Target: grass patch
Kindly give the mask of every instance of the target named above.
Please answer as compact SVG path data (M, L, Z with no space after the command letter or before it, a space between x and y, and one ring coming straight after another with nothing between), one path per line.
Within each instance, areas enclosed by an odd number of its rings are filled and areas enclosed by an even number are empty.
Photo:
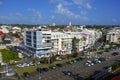
M2 55L3 62L9 62L11 60L17 61L22 60L18 57L18 53L16 52L11 51L7 49L0 49L0 51Z
M17 71L18 74L21 75L25 72L31 72L29 73L36 71L36 68L39 67L44 68L48 68L49 66L49 64L41 64L37 66L31 66L22 68L18 68Z
M76 58L74 58L70 59L68 60L68 59L60 61L56 61L51 64L41 64L37 66L23 67L25 68L18 68L17 71L18 74L21 75L25 72L31 72L29 73L36 71L36 68L38 67L43 68L47 68L51 65L55 65L59 63L61 64L65 64L67 61L74 60Z

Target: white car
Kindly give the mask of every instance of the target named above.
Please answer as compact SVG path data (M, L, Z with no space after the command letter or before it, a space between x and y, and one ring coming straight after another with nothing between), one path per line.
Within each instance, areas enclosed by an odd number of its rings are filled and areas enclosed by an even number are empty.
M30 62L29 65L34 66L36 64L34 62Z
M87 62L87 63L84 64L89 67L91 66L91 64Z
M26 67L22 64L17 64L17 67Z
M27 63L22 64L27 67L31 66Z

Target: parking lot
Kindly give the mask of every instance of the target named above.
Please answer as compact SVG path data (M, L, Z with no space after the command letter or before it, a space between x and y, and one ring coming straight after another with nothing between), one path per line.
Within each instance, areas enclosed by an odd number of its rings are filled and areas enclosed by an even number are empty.
M112 65L115 61L115 60L120 58L120 55L116 56L110 56L112 57L108 60L101 63L97 64L94 65L89 67L85 66L85 64L87 60L88 59L86 59L82 61L77 61L76 63L70 64L65 64L61 67L56 67L56 69L54 70L49 69L47 72L40 73L36 71L36 72L31 73L29 78L25 78L24 76L25 80L39 80L37 79L42 80L54 80L52 79L57 80L73 80L75 79L71 76L68 76L62 73L62 71L67 70L73 71L71 72L74 74L78 73L81 77L86 78L91 75L94 74L95 71L100 71L104 69L103 67Z
M24 77L26 76L22 75L23 79L28 80L75 80L73 76L69 76L64 74L62 71L68 70L72 72L74 74L78 74L81 76L79 77L86 78L91 75L94 74L95 71L100 71L104 69L103 67L112 65L116 60L116 59L120 59L120 55L115 55L117 56L110 55L114 52L118 51L120 50L113 50L109 52L104 52L101 56L100 54L96 55L91 55L93 56L92 59L87 59L87 58L81 61L74 62L73 64L69 64L67 63L65 64L61 67L56 67L56 69L52 70L53 69L49 69L48 71L40 73L36 71L32 73L31 72L29 77ZM100 57L103 56L109 60L105 61L104 61L101 63L94 64L94 65L89 67L84 64L88 61L86 60L92 60L94 56L94 58Z

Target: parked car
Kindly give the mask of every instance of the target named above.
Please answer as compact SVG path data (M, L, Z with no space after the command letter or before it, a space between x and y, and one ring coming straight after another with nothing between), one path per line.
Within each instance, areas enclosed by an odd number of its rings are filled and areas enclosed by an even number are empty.
M43 68L42 67L43 71L47 72L49 69L47 68Z
M65 75L72 76L72 72L67 70L66 71L62 71Z
M87 62L87 63L84 64L89 67L92 66L91 64Z
M102 62L98 59L94 59L93 62L96 63L100 63Z
M73 62L72 61L68 61L65 63L69 64L73 64Z
M59 64L55 64L57 65L55 66L62 67L62 64L58 63Z
M77 61L82 61L84 59L81 57L76 58Z
M30 62L29 65L34 66L35 66L35 63L34 62Z
M78 61L74 60L71 60L71 62L76 63Z
M55 69L57 67L53 66L49 66L49 69Z
M41 68L37 68L36 71L41 73L45 71Z
M73 80L84 80L84 78L83 78L78 74L74 74L71 76L75 79Z
M120 54L120 52L113 52L112 55L115 56Z
M26 67L22 64L18 64L15 66L20 67Z
M94 65L95 64L91 61L89 60L84 64L89 67Z
M113 67L112 66L105 66L104 69L108 69Z
M102 57L97 60L100 60L102 63L102 61L106 61L107 59L103 57Z
M27 63L24 63L22 64L26 67L27 67L31 66Z
M30 78L30 73L28 72L24 72L23 75L28 78L29 76Z

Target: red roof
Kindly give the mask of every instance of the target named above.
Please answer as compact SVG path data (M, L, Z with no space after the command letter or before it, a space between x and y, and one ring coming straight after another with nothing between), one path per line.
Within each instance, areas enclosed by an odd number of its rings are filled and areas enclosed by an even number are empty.
M23 38L19 38L20 41L24 41L24 39Z
M90 36L90 34L82 33L81 34L86 37L89 36Z
M0 36L4 34L1 30L0 32Z

